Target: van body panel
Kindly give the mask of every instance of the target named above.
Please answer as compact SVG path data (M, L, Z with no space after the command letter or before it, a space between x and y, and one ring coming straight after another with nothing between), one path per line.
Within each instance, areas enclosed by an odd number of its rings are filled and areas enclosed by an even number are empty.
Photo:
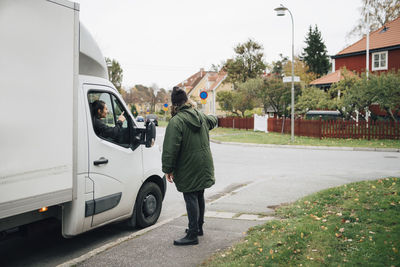
M0 86L2 93L0 100L0 112L5 115L0 117L2 128L0 134L0 232L10 226L15 227L40 220L41 216L37 214L39 208L48 206L50 212L41 217L51 217L60 218L61 210L62 231L63 237L70 237L112 222L128 218L132 215L137 195L144 181L151 177L153 181L162 177L161 168L161 154L158 147L145 148L143 143L144 129L138 129L137 123L115 87L107 80L108 74L104 58L98 46L87 30L79 22L79 5L65 0L1 0L0 5L0 51L3 51L0 63ZM93 128L91 108L89 104L88 93L92 90L107 93L124 110L129 122L127 129L132 133L126 143L119 144L97 136ZM101 157L109 159L107 164L93 165ZM88 212L87 207L92 208L94 213ZM141 142L134 139L135 134Z
M0 86L2 94L0 101L0 113L9 115L1 117L0 151L0 203L2 212L0 219L47 205L61 203L72 200L73 176L73 102L74 86L78 69L74 68L76 54L74 39L80 28L75 19L77 11L65 6L42 0L25 1L21 0L3 0L0 4L0 49L2 53L0 63ZM55 192L66 192L65 196L52 198ZM25 204L21 205L21 198Z

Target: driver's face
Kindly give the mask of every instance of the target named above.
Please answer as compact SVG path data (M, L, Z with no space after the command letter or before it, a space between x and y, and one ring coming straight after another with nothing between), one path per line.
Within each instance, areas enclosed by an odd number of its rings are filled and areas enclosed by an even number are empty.
M108 109L106 104L105 103L103 110L99 110L99 114L100 118L106 118L106 117L108 113Z

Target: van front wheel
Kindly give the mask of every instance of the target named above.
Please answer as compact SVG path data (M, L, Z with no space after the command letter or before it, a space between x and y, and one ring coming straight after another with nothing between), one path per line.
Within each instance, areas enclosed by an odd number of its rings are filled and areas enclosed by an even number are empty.
M149 182L144 184L139 193L137 199L136 208L137 206L137 222L138 226L144 228L149 226L155 224L159 217L161 212L162 204L162 194L160 189L158 185L152 182Z

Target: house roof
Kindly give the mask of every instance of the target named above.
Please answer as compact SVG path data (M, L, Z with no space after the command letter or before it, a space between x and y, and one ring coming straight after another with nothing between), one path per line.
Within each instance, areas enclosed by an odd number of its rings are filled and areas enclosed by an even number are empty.
M226 77L227 75L228 74L224 71L219 71L221 72L214 74L216 75L209 76L209 81L212 82L212 83L208 90L206 91L212 91L218 87Z
M310 85L322 85L335 83L343 79L344 78L342 69L339 69L334 72L330 73L315 80L310 83ZM350 75L354 75L354 73L350 71L346 72Z
M187 95L206 75L208 72L203 69L199 69L201 70L190 76L190 77L175 86L181 87L184 87L186 90Z
M370 33L369 38L369 49L371 50L378 49L386 47L399 46L400 44L400 16L398 18L386 24L377 30ZM356 53L366 50L366 38L365 35L362 39L351 45L347 47L338 53L334 57L343 55Z

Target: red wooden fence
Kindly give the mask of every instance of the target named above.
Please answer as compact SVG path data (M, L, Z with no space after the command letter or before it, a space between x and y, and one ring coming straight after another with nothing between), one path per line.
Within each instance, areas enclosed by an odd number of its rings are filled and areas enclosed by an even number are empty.
M295 135L300 136L307 136L321 138L341 138L364 139L393 139L400 140L400 122L376 122L372 121L366 122L344 121L336 120L338 121L310 120L296 119L294 126ZM230 117L226 118L219 118L218 123L220 127L242 129L254 129L254 118L245 118ZM273 132L286 133L290 133L291 129L290 118L268 118L268 131Z
M225 118L219 118L218 121L218 126L221 127L227 128L244 129L248 130L249 129L253 130L254 128L254 118L244 118L232 117L229 117Z

